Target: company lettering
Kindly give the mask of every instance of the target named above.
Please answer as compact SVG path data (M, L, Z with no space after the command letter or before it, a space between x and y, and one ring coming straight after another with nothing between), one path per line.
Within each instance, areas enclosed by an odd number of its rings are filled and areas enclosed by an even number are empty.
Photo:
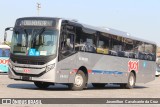
M138 72L139 66L139 61L134 61L130 60L128 63L128 72L132 71L133 70L137 72Z
M0 64L8 64L9 60L1 59L0 60Z
M30 69L24 69L24 73L29 73L30 71Z

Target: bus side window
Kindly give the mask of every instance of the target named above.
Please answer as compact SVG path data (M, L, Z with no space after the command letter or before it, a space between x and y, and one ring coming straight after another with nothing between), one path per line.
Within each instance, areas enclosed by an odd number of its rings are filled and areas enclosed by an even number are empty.
M125 57L130 58L135 58L134 51L134 41L131 39L127 38L123 38L124 45Z
M154 61L155 59L155 57L156 53L154 49L154 45L147 43L145 43L145 55L146 53L145 58L147 60Z
M135 45L134 49L135 49L134 53L135 51L135 58L143 60L145 60L145 44L143 42L137 41L133 44Z
M61 45L60 49L61 53L64 57L69 55L73 53L74 49L74 41L75 35L73 34L69 34L68 32L68 34L65 32L63 32L61 36Z
M111 49L111 55L122 57L126 56L125 55L124 48L123 38L119 36L114 35L110 35L112 36L112 42L111 47L112 51Z
M96 31L85 28L77 27L76 29L76 33L75 46L75 50L78 51L87 52L96 53L96 47L97 39L95 35L95 33Z
M85 42L82 44L84 45L81 49L82 51L91 52L95 53L95 44L93 43L93 39L91 38L86 38Z
M99 37L97 48L96 52L97 50L97 53L105 54L109 54L109 50L110 38L106 36L108 36L110 35L105 34L101 35L103 34L100 34ZM106 35L104 36L102 35Z

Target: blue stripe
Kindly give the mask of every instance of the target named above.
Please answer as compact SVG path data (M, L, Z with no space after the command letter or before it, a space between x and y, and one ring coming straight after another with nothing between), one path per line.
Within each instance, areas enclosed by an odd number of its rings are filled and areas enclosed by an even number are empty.
M123 72L117 71L110 71L98 70L92 70L92 73L103 74L119 74L119 75L123 74Z

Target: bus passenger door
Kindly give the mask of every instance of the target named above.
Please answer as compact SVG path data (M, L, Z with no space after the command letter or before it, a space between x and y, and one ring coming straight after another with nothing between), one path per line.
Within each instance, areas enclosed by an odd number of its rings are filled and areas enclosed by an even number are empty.
M75 33L68 30L67 29L65 26L61 31L62 31L60 37L60 42L59 57L59 61L60 61L70 56L75 52L74 49L75 35Z
M59 61L57 67L58 71L60 71L60 76L59 74L60 80L58 80L58 82L65 83L69 81L69 76L71 71L73 71L73 67L75 66L74 63L75 65L74 54L75 52L74 47L75 37L75 33L71 31L68 30L66 26L63 26L63 28L61 30L59 49L59 53L58 60Z

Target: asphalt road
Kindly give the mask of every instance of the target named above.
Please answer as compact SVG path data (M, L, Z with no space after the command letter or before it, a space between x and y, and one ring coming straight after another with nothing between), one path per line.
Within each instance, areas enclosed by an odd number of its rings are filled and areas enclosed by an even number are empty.
M73 91L69 90L67 86L58 84L54 85L56 86L51 86L47 89L45 90L41 90L36 87L32 82L18 81L13 80L9 79L7 75L0 75L0 98L160 98L160 77L155 77L157 78L153 81L149 83L145 84L136 84L136 87L133 89L122 89L117 85L109 85L102 89L97 89L93 88L91 84L88 85L88 89L86 89L82 91ZM127 107L134 106L138 107L140 106L149 107L147 106L152 107L157 106L155 107L160 107L160 105L155 104L155 105L148 104L144 105L134 104L135 105L121 104L120 103L119 107ZM98 104L93 105L92 103L92 106L92 107L96 107L99 106L103 107L104 106L110 107L111 106L115 107L118 105L104 104L96 105ZM60 106L69 107L72 106L74 107L75 105L67 104L68 105L64 104ZM77 105L76 106L82 107L87 106L91 106L91 105L87 104L88 105L79 105L81 104ZM9 105L3 105L3 107L6 106L11 106ZM14 105L18 107L22 105ZM26 105L25 107L30 106L30 105ZM53 106L51 105L45 105L46 106ZM55 106L53 107L58 106L60 105L54 105ZM33 106L37 107L36 106L36 105L32 105ZM41 105L41 106L45 106L43 105Z

